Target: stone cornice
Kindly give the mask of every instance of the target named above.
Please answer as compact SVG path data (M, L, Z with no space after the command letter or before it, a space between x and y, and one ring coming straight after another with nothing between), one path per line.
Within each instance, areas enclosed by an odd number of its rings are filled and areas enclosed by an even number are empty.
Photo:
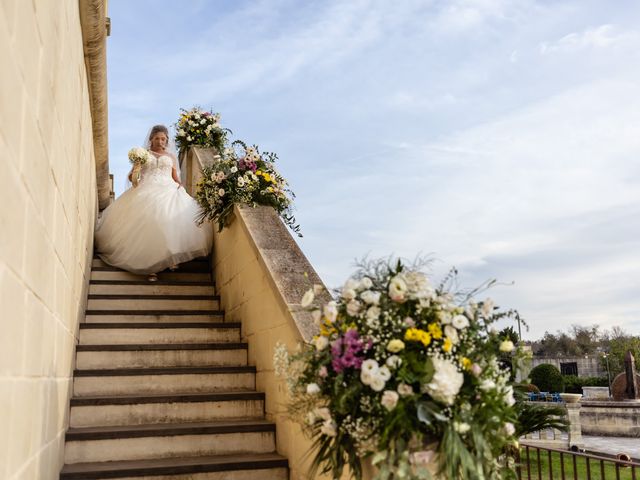
M94 150L96 165L96 176L99 210L103 210L111 203L108 154L108 114L107 91L106 56L107 18L106 14L107 0L79 0L85 63L87 74L92 123Z

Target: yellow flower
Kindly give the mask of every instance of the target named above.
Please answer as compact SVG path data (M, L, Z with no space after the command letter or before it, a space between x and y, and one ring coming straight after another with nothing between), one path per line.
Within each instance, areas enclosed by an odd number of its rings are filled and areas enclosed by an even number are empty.
M447 337L446 337L443 343L443 348L444 352L448 353L452 350L453 344L449 338Z
M468 370L471 366L472 365L472 361L468 358L467 357L463 357L461 360L462 365L464 369Z
M257 170L255 173L255 175L259 176L263 175L263 172L261 170Z
M435 323L432 323L428 325L428 330L431 335L433 339L438 339L442 338L442 331L440 327L440 326Z
M334 333L337 333L337 329L329 322L325 320L325 321L320 327L320 335L324 336L329 337Z
M426 347L427 346L431 343L432 338L430 334L422 330L421 331L420 340L422 344Z
M271 176L267 173L266 172L263 176L264 179L268 182L272 182L272 180Z
M410 341L417 341L421 342L424 346L428 346L431 342L432 338L430 334L423 330L415 328L409 328L405 333L405 340Z

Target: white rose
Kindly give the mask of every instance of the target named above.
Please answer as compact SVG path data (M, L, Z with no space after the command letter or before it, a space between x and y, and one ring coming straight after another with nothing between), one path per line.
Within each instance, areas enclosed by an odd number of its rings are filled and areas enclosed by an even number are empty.
M494 307L495 304L491 298L487 298L482 304L481 311L484 317L488 317L492 315Z
M458 371L457 366L448 359L434 358L432 360L435 371L430 383L423 385L423 390L430 395L435 400L448 405L452 405L464 381L464 377L462 373Z
M329 341L327 337L320 335L322 336L318 336L315 340L315 345L317 350L320 351L324 350L328 345Z
M386 348L388 352L396 353L404 349L405 345L403 341L398 339L394 339L390 341L389 341Z
M379 292L375 292L368 290L366 290L360 294L360 296L365 303L372 305L377 305L379 302L380 298L380 294Z
M345 282L344 289L356 290L360 287L360 282L356 279L350 278Z
M243 187L245 185L245 181L243 177L239 177L237 180L237 184L239 187Z
M326 420L323 424L320 430L321 432L322 433L326 435L331 437L335 437L337 434L337 427L336 423L332 420Z
M469 325L469 321L466 316L462 315L457 315L453 317L452 321L452 325L459 330L461 330L468 327Z
M184 136L185 132L183 129L179 129L178 131L178 135L183 136Z
M307 385L306 390L307 394L311 395L315 395L319 393L320 393L320 387L315 383L311 383Z
M366 315L369 320L375 320L379 318L381 312L380 308L376 306L371 306L367 311Z
M218 190L218 196L223 197L225 194L225 190L221 188L221 189Z
M391 279L389 286L389 297L394 301L400 303L404 302L407 291L407 285L403 278L401 278L399 274Z
M515 400L513 392L513 387L509 385L510 386L507 386L504 392L503 398L505 402L508 406L512 406L515 404Z
M300 304L303 308L306 308L310 306L314 300L315 296L313 290L314 289L310 289L305 292L305 293L302 298Z
M444 329L444 333L447 338L449 338L453 345L457 345L459 342L459 338L457 330L452 326L450 325L445 325Z
M359 286L362 289L370 289L373 285L373 283L371 279L367 277L365 277L361 279Z
M344 287L342 291L342 298L348 301L354 299L355 299L356 295L357 295L355 290L353 289L348 288Z
M390 390L386 390L383 394L381 399L381 403L383 407L384 407L389 411L393 410L396 406L398 402L399 396L397 392Z
M449 312L443 311L438 311L437 314L438 318L443 325L446 325L451 323L452 319L451 315Z
M373 380L375 377L373 374L368 371L364 370L361 370L360 377L361 382L365 385L370 385Z
M391 356L387 358L385 363L388 367L392 369L396 369L401 366L402 362L402 360L399 356L395 355L391 355Z
M311 315L313 320L316 325L320 325L322 314L322 313L320 310L316 309L311 312Z
M239 169L235 166L233 166L230 168L230 172L232 173L236 173L238 170Z
M508 422L506 422L503 427L503 429L504 433L508 436L513 436L515 433L515 427L512 423Z
M364 361L363 362L361 366L361 370L370 374L373 375L377 374L379 369L379 365L377 361L373 359L368 359Z
M205 118L204 120L203 118L200 122L200 125L204 125L206 122Z
M400 383L397 388L399 395L405 397L405 396L409 396L414 394L414 391L412 386L404 383Z
M495 390L496 386L495 382L493 380L489 379L485 379L480 383L479 388L484 391L488 391Z
M467 433L470 429L471 428L469 424L464 422L454 422L454 427L455 431L461 434L463 434Z
M514 343L510 340L505 340L501 343L499 348L501 352L510 352L514 350Z
M373 390L378 392L383 390L386 382L379 376L374 376L372 380L369 385Z
M331 323L335 322L338 313L337 306L335 302L336 301L331 301L325 305L323 310L324 312L324 316L326 317L327 321Z
M352 300L348 302L347 307L347 313L351 316L357 316L360 310L361 305L359 304L361 303L356 300Z
M389 380L391 376L391 373L389 369L386 365L384 365L379 368L377 373L378 377L382 379L385 382Z

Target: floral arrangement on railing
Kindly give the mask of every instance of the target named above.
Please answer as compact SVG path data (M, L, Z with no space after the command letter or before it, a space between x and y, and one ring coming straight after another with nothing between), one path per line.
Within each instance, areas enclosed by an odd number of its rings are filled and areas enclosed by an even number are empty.
M283 345L277 346L274 356L275 372L287 379L290 395L290 417L301 424L314 441L315 453L312 475L319 470L339 479L346 465L357 479L362 478L364 460L376 473L376 479L403 478L431 478L435 464L439 478L455 479L511 478L513 471L508 467L516 440L513 387L509 382L509 371L499 363L500 355L514 350L514 343L499 336L492 324L502 318L517 315L515 311L499 312L490 299L475 303L473 293L459 294L452 291L456 280L454 271L438 286L433 286L419 264L413 267L382 260L362 264L356 275L345 283L336 300L319 306L315 299L321 289L317 286L306 292L301 302L319 326L319 335L291 357Z
M230 147L222 150L221 160L203 169L203 176L197 185L195 196L202 210L198 219L200 224L206 219L217 222L219 231L226 225L235 204L264 205L273 207L285 222L298 236L302 236L292 213L292 199L296 197L288 187L286 181L277 171L274 165L277 159L277 154L268 152L261 153L257 146L248 147L243 141L234 141Z
M220 124L220 114L203 110L198 107L193 107L191 110L181 109L181 113L180 118L176 124L176 131L175 142L180 151L186 150L189 146L199 146L203 147L214 148L220 152L224 149L227 135L230 131L224 128Z
M220 115L195 107L190 110L181 109L182 113L176 125L176 143L182 152L191 146L198 146L215 148L218 154L218 161L214 164L203 168L202 178L196 186L195 197L201 208L197 223L201 224L206 220L216 221L220 232L227 225L235 204L258 205L270 206L275 209L288 227L301 238L300 228L292 213L292 202L295 197L284 178L279 174L274 165L278 158L276 154L271 152L260 152L257 146L248 147L245 143L239 140L230 143L226 136L232 132L220 125Z

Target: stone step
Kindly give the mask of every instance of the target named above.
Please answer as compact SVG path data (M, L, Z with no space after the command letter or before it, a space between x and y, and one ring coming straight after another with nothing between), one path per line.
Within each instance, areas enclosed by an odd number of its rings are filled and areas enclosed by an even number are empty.
M237 342L241 341L240 332L241 323L188 323L184 322L178 323L123 323L107 322L105 323L86 323L80 324L79 343L83 345L93 345L108 344L112 345L129 344L213 343L222 342Z
M194 457L148 460L113 462L80 463L72 465L65 465L60 476L60 480L95 480L116 478L120 479L169 480L288 480L288 463L286 458L274 453L250 454L220 455L205 457Z
M88 295L87 311L103 310L128 310L132 311L149 310L216 310L220 308L219 296L197 295L165 295L161 296L155 295Z
M216 296L215 288L213 284L209 282L204 282L188 284L173 282L124 281L97 281L91 281L89 288L89 294L116 295L198 295Z
M132 368L93 370L75 370L74 375L74 396L135 395L171 394L180 393L202 393L222 391L247 391L254 390L256 386L255 374L257 370L252 366L219 366L217 367L185 367L163 368L148 368L136 369Z
M140 275L124 271L116 270L92 270L90 277L90 281L137 281L142 282L153 283L155 282L148 282L148 275ZM175 271L177 272L162 272L158 273L158 282L168 282L187 283L212 282L211 273Z
M255 419L264 417L264 392L248 391L250 392L221 392L198 394L102 396L88 397L73 397L70 402L71 407L69 424L72 428L106 426L123 426L151 424L195 422L206 422L224 419Z
M247 343L207 343L205 344L168 344L148 345L144 344L132 345L77 345L76 350L76 368L81 370L100 369L161 367L206 366L243 366L247 364Z
M178 272L199 272L210 273L210 266L208 262L185 262L187 263L180 264L175 271ZM94 258L92 262L92 271L124 271L123 269L109 265L99 259ZM169 272L172 270L166 269L162 272Z
M109 323L107 322L119 323L203 323L207 322L218 323L224 322L224 312L219 310L204 312L177 311L151 312L147 311L122 313L115 313L108 311L96 311L86 312L85 321L87 324L94 323Z
M76 428L66 431L65 464L72 464L86 462L94 462L140 460L147 460L167 458L223 455L246 453L250 454L275 452L275 425L265 420L236 420L202 423L169 424L114 427Z

